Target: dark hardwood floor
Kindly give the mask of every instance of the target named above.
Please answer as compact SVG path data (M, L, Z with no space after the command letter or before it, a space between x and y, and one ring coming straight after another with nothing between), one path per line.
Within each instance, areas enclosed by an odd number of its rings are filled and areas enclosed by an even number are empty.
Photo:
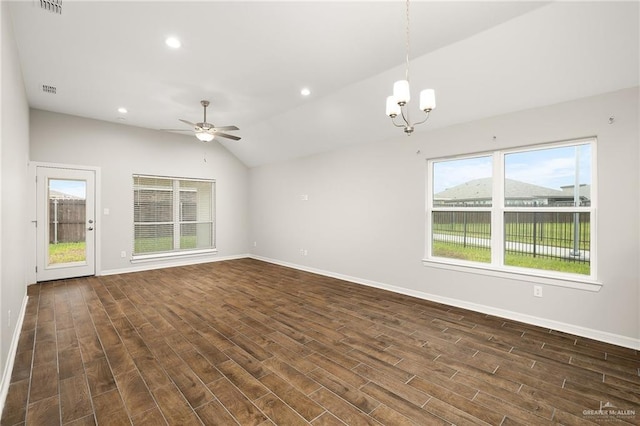
M59 281L30 286L27 309L1 425L49 425L62 424L85 425L237 424L246 425L346 425L511 424L536 425L556 423L578 425L607 422L640 423L640 356L637 351L257 261L244 259L137 273Z

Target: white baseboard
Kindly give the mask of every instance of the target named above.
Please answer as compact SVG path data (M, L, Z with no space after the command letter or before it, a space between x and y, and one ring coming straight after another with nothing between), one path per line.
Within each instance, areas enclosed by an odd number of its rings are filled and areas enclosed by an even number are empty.
M7 356L7 360L5 364L1 382L0 383L0 416L3 411L10 384L15 358L17 352L18 344L27 306L28 296L25 294L21 308L18 316L10 346Z
M255 255L250 255L251 258L325 276L394 292L418 298L474 311L550 329L633 349L640 350L640 339L625 336L566 323L493 307L441 296L360 278L291 263Z
M235 255L219 257L218 256L196 257L192 257L169 260L162 261L162 263L141 263L131 267L116 269L105 270L101 271L99 275L102 276L146 271L151 270L198 264L246 258L251 256L248 254L238 254L240 255Z

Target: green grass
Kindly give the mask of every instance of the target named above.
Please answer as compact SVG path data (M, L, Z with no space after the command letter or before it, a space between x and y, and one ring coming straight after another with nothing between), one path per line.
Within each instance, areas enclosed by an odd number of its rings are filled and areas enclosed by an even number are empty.
M571 261L562 259L533 257L532 255L525 255L507 254L505 258L505 265L527 268L553 271L586 275L590 275L590 264L588 263Z
M83 240L82 242L69 242L65 243L49 244L49 264L56 264L85 261L86 259L86 244Z
M173 249L173 237L158 237L156 238L140 238L135 240L134 254L139 254L159 252L172 251ZM180 249L193 249L198 248L196 236L183 236L181 238Z
M505 265L525 268L545 270L586 275L590 275L590 264L561 259L535 257L531 254L526 254L518 255L508 253L505 257ZM432 248L433 256L465 260L474 262L491 263L491 250L488 248L470 247L462 247L456 244L452 244L438 241L434 241Z
M438 241L434 241L432 246L433 256L442 257L478 262L487 263L491 263L491 252L490 248L470 247L472 246L462 247L456 244L452 244Z

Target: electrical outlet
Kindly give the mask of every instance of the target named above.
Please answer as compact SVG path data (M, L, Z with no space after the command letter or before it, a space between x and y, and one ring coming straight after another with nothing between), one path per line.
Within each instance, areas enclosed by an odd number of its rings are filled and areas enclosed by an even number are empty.
M126 251L121 251L120 255L122 259L123 258L126 258Z
M301 256L306 256L308 255L308 251L305 249L300 249L300 252Z
M255 240L253 243L253 247L257 247L257 243Z
M540 285L534 285L534 296L537 297L543 297L542 288Z
M300 200L304 201L308 201L309 197L308 194L303 194L301 195L300 196Z

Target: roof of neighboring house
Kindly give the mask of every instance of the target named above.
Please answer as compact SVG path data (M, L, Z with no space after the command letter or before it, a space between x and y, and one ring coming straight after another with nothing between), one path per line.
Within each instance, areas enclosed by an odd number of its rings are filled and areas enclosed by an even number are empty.
M434 199L439 200L459 200L482 199L490 199L492 190L492 178L481 178L472 180L445 190L434 195ZM505 179L505 197L513 199L534 198L565 198L573 193L568 193L562 191L510 179Z
M49 199L64 199L77 200L82 199L82 198L72 195L64 193L59 191L53 190L49 190Z
M591 185L585 184L580 184L579 187L579 193L580 197L589 199L591 198L590 193L591 195ZM574 194L574 185L568 185L560 187L562 188L563 194L571 196L575 195Z

